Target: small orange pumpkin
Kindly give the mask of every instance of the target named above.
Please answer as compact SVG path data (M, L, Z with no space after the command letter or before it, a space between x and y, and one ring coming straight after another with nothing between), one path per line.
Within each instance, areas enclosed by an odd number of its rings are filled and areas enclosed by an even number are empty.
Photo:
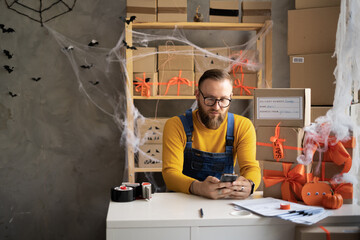
M334 193L334 192L331 188L331 193L329 193L323 196L322 203L323 207L327 208L328 209L336 209L340 208L343 204L343 198L340 194Z
M318 177L314 177L313 182L306 183L303 187L301 192L302 200L303 200L305 204L313 206L322 206L322 197L327 194L330 194L332 189L331 188L327 183L318 181L319 179Z

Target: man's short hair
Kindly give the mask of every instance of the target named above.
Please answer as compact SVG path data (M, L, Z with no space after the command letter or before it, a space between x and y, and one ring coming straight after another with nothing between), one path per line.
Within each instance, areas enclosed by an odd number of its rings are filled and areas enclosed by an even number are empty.
M205 71L201 77L200 78L198 84L198 89L200 89L201 84L207 79L211 79L215 81L218 81L229 80L232 85L233 83L233 81L230 76L225 70L219 69L211 69L206 71Z

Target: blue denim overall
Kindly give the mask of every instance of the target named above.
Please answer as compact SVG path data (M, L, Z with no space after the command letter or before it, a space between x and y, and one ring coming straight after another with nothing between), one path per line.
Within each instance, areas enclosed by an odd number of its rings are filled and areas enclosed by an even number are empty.
M209 176L216 176L219 180L223 173L233 173L233 146L234 138L233 134L234 130L234 116L232 113L228 113L227 125L226 142L226 149L224 153L214 153L206 152L195 149L192 148L192 133L194 129L193 127L192 110L190 109L186 111L185 117L183 114L179 116L181 120L186 134L187 140L184 152L183 174L201 181L205 180Z

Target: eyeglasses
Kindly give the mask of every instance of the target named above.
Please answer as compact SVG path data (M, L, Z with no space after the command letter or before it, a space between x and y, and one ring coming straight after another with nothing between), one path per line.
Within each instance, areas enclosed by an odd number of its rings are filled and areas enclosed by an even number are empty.
M207 106L214 106L217 102L219 106L219 107L224 108L228 107L230 104L232 100L233 99L224 98L218 99L210 97L205 97L199 88L199 91L201 94L204 100L204 104Z

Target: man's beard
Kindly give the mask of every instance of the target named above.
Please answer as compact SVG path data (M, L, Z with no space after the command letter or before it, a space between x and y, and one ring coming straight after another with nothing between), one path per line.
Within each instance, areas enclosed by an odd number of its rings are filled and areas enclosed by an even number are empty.
M227 112L227 111L223 113L219 112L219 115L213 118L210 118L210 117L203 108L201 104L198 104L198 110L201 122L208 128L211 129L215 129L219 128L221 124L224 120L226 116Z

